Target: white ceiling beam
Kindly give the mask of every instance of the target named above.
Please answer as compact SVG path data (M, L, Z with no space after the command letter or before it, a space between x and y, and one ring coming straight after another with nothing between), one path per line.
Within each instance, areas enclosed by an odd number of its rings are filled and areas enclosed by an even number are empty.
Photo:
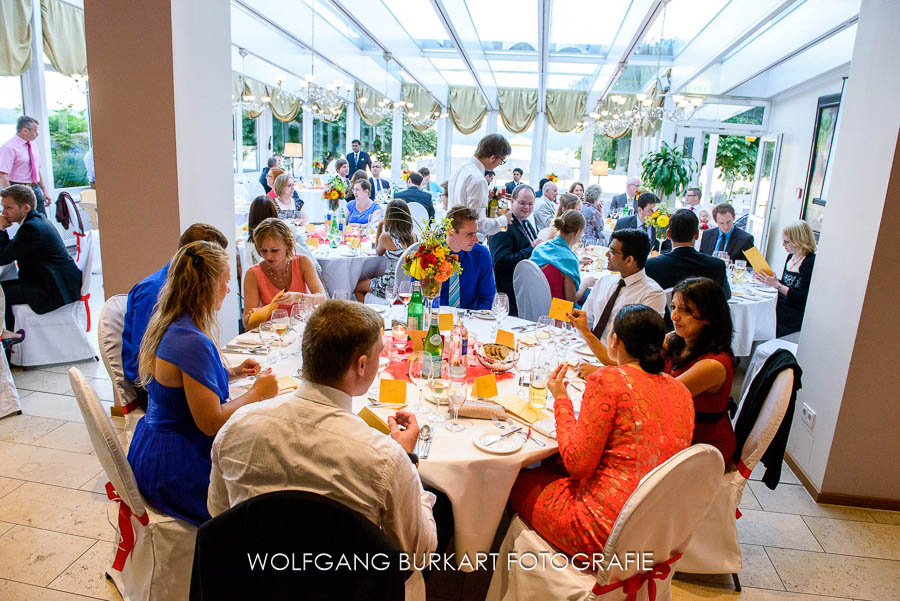
M471 19L465 0L430 0L447 33L457 50L459 57L464 62L486 101L489 110L498 110L498 87L486 57L474 24Z

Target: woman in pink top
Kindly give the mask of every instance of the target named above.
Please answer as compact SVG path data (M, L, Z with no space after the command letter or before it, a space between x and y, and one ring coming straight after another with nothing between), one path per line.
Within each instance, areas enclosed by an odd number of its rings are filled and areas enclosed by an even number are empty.
M250 314L257 308L269 304L281 289L285 291L285 302L277 307L289 310L300 294L314 294L324 292L324 288L317 274L312 260L304 255L296 254L293 233L289 225L280 219L268 218L261 222L253 232L253 238L262 261L248 270L244 278L244 310L243 321L246 326Z

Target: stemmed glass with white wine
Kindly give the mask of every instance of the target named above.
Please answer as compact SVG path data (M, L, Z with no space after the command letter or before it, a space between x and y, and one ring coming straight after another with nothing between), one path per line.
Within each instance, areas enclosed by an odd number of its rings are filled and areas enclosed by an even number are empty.
M506 293L496 293L492 305L492 312L497 322L497 330L501 329L502 322L509 314L509 299Z
M455 379L450 381L448 399L449 406L452 413L452 420L445 425L446 429L453 432L458 432L464 430L465 426L459 422L458 418L460 409L466 400L467 392L467 385L465 379Z
M266 350L266 359L265 363L269 366L272 362L271 351L271 347L278 337L274 322L270 321L260 323L258 330L260 339Z
M410 281L402 281L398 283L397 282L396 287L397 295L406 308L408 306L412 297L413 289L413 283Z

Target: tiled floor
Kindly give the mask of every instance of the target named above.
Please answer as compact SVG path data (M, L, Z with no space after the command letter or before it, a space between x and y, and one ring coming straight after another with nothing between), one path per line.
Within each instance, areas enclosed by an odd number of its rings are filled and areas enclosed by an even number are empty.
M70 390L65 366L14 372L24 414L0 420L0 601L65 601L121 598L103 574L111 562L115 532L106 515L110 505L103 493L104 477ZM736 599L747 601L808 601L844 599L887 600L900 599L900 513L820 505L815 504L785 465L780 486L772 492L759 481L761 470L755 470L742 501L743 518L737 523L744 553L743 594L732 592L730 577L684 576L674 583L674 601ZM482 599L489 578L484 574L429 580L429 601ZM101 362L86 361L76 365L90 379L104 402L112 401L111 385ZM102 278L98 277L90 302L95 324L103 301ZM123 420L114 417L116 428L124 428Z

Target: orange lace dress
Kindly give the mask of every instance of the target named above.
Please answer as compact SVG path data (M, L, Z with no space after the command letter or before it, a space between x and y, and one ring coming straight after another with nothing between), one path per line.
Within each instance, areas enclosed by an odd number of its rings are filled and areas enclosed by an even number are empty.
M545 461L539 468L522 470L512 490L510 502L514 509L547 540L570 555L578 553L600 553L623 506L644 475L676 453L690 446L693 431L694 411L691 394L685 386L667 374L651 375L633 366L606 366L594 372L587 381L579 417L575 417L571 400L566 397L556 399L554 407L560 456L565 472L551 461Z

